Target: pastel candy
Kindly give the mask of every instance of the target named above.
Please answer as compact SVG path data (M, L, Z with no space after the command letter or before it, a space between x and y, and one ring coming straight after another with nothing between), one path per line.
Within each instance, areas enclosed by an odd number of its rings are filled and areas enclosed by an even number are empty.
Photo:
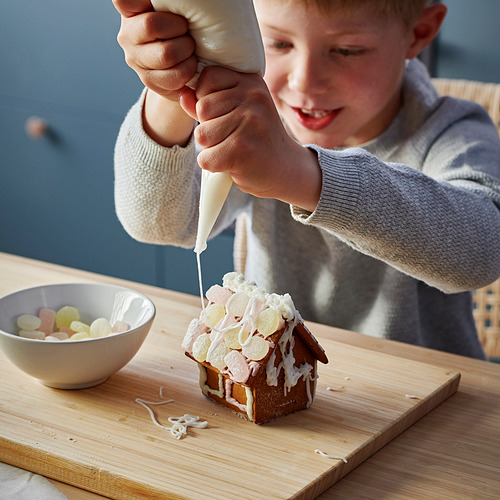
M225 306L230 297L233 295L231 291L219 285L213 285L206 293L206 298L211 302L221 305Z
M245 357L250 360L258 361L262 359L266 356L268 352L270 347L269 342L262 338L263 337L254 336L249 339L245 345L243 345L242 352Z
M73 332L85 332L89 334L90 332L90 326L80 321L72 321L70 325L70 330Z
M48 336L52 334L54 330L55 320L56 313L54 309L42 308L39 312L38 316L41 322L40 327L39 325L38 329L43 332Z
M205 325L211 328L215 327L219 322L219 321L223 319L226 313L224 306L217 304L211 304L205 308L204 321Z
M247 313L249 317L248 319L251 324L253 328L252 332L255 331L256 327L257 320L260 315L265 309L266 307L264 302L256 298L252 298L247 309Z
M51 337L56 339L59 340L65 340L69 338L69 336L66 332L58 331L59 332L54 332L49 336L47 337L46 336L46 340L49 340L49 338L48 337Z
M97 318L91 323L90 328L90 337L95 338L103 337L109 335L111 332L111 325L109 321L105 318Z
M207 328L203 321L195 317L190 323L182 343L182 348L185 350L189 350L194 342L198 336L207 331Z
M91 338L88 333L84 332L78 332L71 336L70 340L84 340L89 339Z
M37 330L32 331L24 330L20 330L19 332L19 336L25 338L41 340L45 340L45 333L41 331Z
M224 361L228 368L231 374L234 381L238 383L246 383L250 375L250 370L245 358L240 352L236 350L232 350L224 357Z
M65 327L61 327L58 332L65 333L69 336L67 337L71 337L76 333L71 328Z
M192 355L197 361L202 362L206 360L207 353L209 349L211 342L210 337L206 332L197 337L193 344L192 349Z
M49 335L45 337L45 341L51 341L60 342L63 340L53 335Z
M227 346L232 349L241 349L240 338L244 342L246 341L250 333L244 329L244 327L242 331L242 325L238 323L238 325L231 329L224 332L224 340Z
M77 308L72 306L64 306L58 310L55 317L56 326L59 330L63 327L69 328L72 322L80 320L80 314Z
M225 357L230 351L224 342L219 342L214 345L214 347L209 349L207 354L206 361L219 370L223 370L226 366Z
M20 330L27 331L34 331L39 328L41 324L41 320L37 316L29 314L21 314L17 319L17 325Z
M116 321L112 327L112 333L122 333L130 329L130 325L127 323L123 321Z
M232 295L232 296L228 301L226 305L227 312L231 314L236 317L242 317L245 313L249 300L249 296L244 292L239 292Z
M258 317L256 323L257 330L265 337L269 336L275 332L284 325L280 314L274 308L268 307L261 312Z

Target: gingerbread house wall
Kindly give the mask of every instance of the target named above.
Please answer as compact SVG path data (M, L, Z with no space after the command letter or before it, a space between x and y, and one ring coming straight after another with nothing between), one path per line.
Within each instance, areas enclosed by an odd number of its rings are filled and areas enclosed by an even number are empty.
M299 367L304 363L310 364L313 368L310 379L300 378L295 386L285 393L284 381L285 377L283 369L279 374L277 387L267 385L265 364L261 366L257 374L249 380L248 386L251 390L253 401L251 412L251 419L254 423L261 424L306 408L310 405L314 396L317 361L300 337L295 335L295 342L293 351L295 360L295 366ZM220 372L209 365L204 364L207 371L207 384L210 389L217 392L222 386L224 393L222 398L212 392L207 393L208 397L247 418L247 387L233 382L227 384L228 376L222 374L223 380L221 385L219 376ZM229 385L231 392L230 396L236 400L237 405L228 403L226 389ZM281 352L277 347L274 366L278 366L281 360Z

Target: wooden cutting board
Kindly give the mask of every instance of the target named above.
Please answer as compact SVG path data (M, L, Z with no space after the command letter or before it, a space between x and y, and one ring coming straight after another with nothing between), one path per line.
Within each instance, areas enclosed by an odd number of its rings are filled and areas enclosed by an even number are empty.
M321 493L457 390L460 374L444 369L319 338L330 359L329 365L320 365L316 397L312 408L261 426L246 421L202 396L198 384L198 368L179 348L188 320L177 321L161 330L161 309L159 319L136 357L124 368L99 386L85 390L67 391L48 388L18 370L0 353L2 380L0 387L0 460L114 499L163 498L313 498ZM158 402L160 386L164 397L174 399L173 403L152 407L159 421L168 426L168 417L191 414L209 422L206 429L190 429L185 439L177 440L166 430L154 425L146 409L135 402L136 397ZM330 455L345 457L347 461L326 458L314 452L317 448Z

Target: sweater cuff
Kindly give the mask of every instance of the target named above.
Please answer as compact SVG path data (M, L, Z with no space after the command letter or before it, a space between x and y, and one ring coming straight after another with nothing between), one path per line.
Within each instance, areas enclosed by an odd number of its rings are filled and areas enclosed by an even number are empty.
M170 172L185 168L186 162L191 163L192 159L196 154L195 147L194 134L192 134L188 143L184 146L176 145L172 147L165 147L155 142L145 131L143 125L143 112L147 88L145 88L142 92L138 100L130 109L123 123L121 128L126 134L126 142L133 151L135 156L142 164L147 165L153 170L166 171Z
M294 219L305 224L318 226L329 230L342 232L349 228L355 219L359 209L361 196L364 188L363 184L365 180L360 173L363 155L367 155L365 151L359 148L350 148L343 150L326 150L315 145L307 145L308 148L316 152L322 173L322 188L319 202L313 213L295 206L291 206L291 212Z

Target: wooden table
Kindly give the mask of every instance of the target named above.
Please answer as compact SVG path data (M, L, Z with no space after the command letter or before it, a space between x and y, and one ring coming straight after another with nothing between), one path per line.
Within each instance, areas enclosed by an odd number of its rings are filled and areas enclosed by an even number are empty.
M393 440L319 497L323 500L352 498L417 499L442 498L459 499L500 499L500 365L476 360L390 341L377 339L321 325L315 324L311 327L319 341L329 339L373 351L381 352L461 372L462 376L458 392ZM43 284L73 281L98 281L130 286L148 295L156 302L168 302L171 307L198 307L199 298L157 288L14 256L0 253L0 296L27 287ZM96 500L104 497L55 481L51 481L72 500Z

